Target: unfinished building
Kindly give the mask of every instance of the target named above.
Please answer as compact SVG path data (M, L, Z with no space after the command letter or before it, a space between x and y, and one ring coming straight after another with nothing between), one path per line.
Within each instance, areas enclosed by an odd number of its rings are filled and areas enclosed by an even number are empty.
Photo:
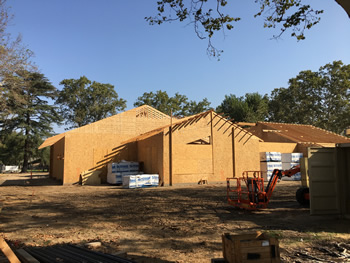
M246 170L260 170L260 152L269 152L276 151L284 153L302 152L306 154L308 146L325 146L340 143L350 142L348 138L307 125L296 125L260 122L248 128L243 128L212 111L205 112L181 119L175 119L148 106L142 106L76 129L49 138L38 148L51 147L50 168L50 176L61 181L65 184L74 184L79 182L82 173L87 172L99 171L101 182L106 182L108 163L123 160L141 162L144 173L159 174L160 185L169 185L181 183L196 183L202 180L210 182L225 181L227 177L239 176Z
M107 168L108 162L117 162L122 160L142 162L145 173L158 173L161 185L180 183L192 183L200 180L215 181L223 181L227 178L241 173L244 169L259 170L259 158L258 151L260 139L212 111L206 112L178 120L170 117L148 106L142 106L93 123L49 138L38 148L51 147L50 168L50 177L61 180L63 184L73 184L78 183L81 175L84 171L100 171L102 182L106 182Z

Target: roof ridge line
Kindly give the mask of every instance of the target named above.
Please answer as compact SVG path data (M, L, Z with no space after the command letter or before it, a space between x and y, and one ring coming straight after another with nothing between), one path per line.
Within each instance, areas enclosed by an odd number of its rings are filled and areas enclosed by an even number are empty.
M309 124L305 124L291 123L287 123L275 122L271 122L259 121L256 123L270 124L268 123L275 124L289 125L302 126L306 126L317 127Z

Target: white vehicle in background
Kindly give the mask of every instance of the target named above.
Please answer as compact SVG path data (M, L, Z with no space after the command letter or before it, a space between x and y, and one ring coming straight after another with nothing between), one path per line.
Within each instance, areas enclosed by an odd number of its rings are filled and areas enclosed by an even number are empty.
M0 172L3 173L19 173L20 171L19 166L7 165L0 165Z

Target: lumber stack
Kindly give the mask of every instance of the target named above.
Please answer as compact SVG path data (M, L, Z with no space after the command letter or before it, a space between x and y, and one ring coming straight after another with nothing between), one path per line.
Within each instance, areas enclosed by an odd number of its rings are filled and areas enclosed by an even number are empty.
M282 170L288 170L296 166L300 165L300 159L303 158L303 154L301 153L282 153ZM282 180L296 181L300 181L301 179L301 174L300 172L290 177L283 177Z
M113 184L120 185L123 183L123 177L126 176L135 175L140 174L139 169L139 164L138 162L134 162L124 161L123 159L123 161L115 163L108 163L107 181L109 184Z
M265 181L270 179L274 170L277 169L282 170L282 160L281 162L282 156L280 152L260 152L260 170L261 170Z

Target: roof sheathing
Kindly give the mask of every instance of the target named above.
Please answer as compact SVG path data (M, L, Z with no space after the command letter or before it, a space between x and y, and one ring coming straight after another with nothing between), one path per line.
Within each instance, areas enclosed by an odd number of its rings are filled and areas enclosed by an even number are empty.
M46 147L50 146L54 144L65 136L66 133L62 133L48 138L38 147L38 149L42 149Z
M258 124L262 125L268 129L273 130L280 131L275 133L277 135L293 141L297 143L309 143L313 144L322 143L341 143L350 142L350 139L332 132L310 125L296 124L275 123L271 122L258 122Z

